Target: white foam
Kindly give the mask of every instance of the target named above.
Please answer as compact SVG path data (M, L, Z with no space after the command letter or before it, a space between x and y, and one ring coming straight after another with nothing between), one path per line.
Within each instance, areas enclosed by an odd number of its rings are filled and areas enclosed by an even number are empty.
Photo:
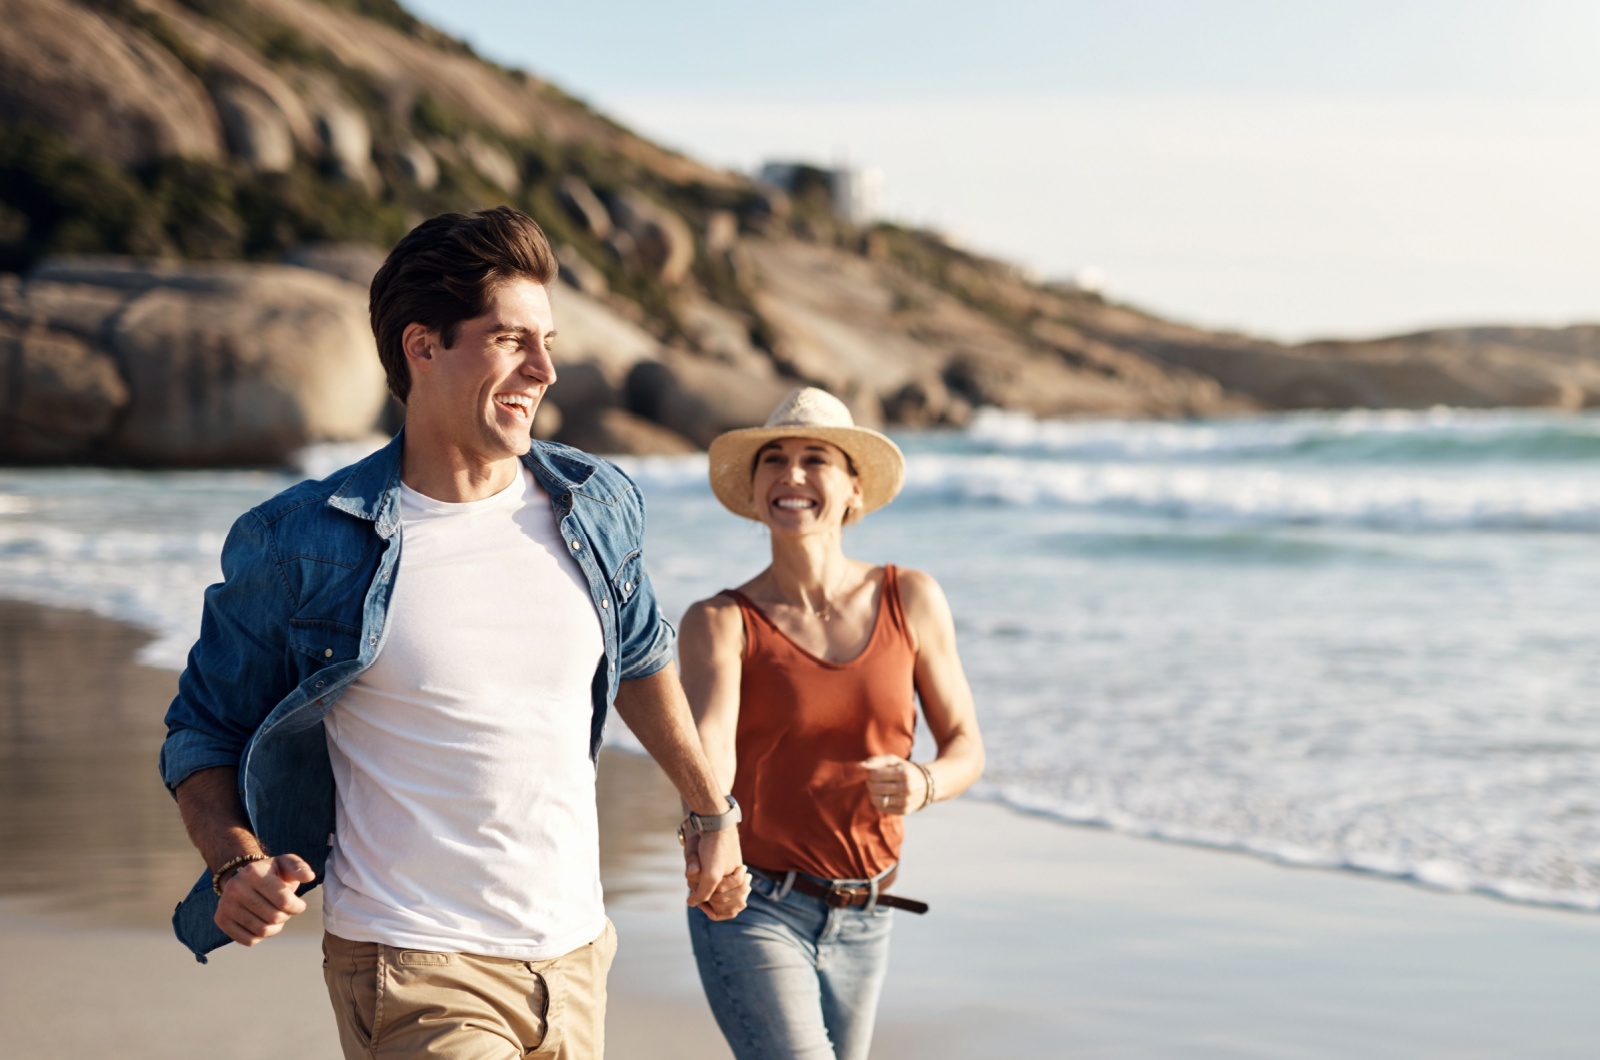
M1375 469L1354 475L1347 469L1262 467L1248 464L1177 464L1040 460L1019 457L922 454L909 466L905 497L1024 506L1046 506L1253 525L1291 524L1438 530L1489 528L1600 532L1600 477L1593 469L1553 471L1514 466L1501 469Z
M1441 442L1487 451L1496 446L1550 436L1570 442L1600 443L1600 416L1536 410L1476 410L1436 407L1424 410L1358 410L1294 413L1216 421L1036 420L1024 413L981 409L965 435L973 442L999 451L1033 452L1108 460L1149 460L1257 457L1292 454L1318 448L1336 453L1341 445L1355 445L1359 453L1370 453L1378 441L1389 456L1405 456L1407 442L1436 449Z
M1450 893L1478 893L1518 903L1600 913L1600 890L1545 884L1513 876L1500 876L1476 871L1467 864L1434 858L1413 862L1386 853L1342 852L1332 849L1140 819L1130 814L1100 812L1056 801L1027 788L980 784L971 794L1027 812L1073 824L1188 845L1238 852L1297 867L1355 871L1410 882Z

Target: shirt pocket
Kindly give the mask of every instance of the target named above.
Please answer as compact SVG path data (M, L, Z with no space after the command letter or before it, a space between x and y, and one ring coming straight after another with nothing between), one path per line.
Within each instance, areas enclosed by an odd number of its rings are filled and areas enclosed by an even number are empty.
M360 655L362 630L337 620L316 618L291 618L290 623L290 645L302 657L302 671L312 671L339 663L358 659Z

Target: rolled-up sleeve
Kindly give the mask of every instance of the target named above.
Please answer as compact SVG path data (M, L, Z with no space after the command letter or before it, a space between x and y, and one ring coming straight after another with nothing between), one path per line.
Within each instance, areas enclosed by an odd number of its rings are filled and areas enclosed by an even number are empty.
M676 630L661 612L647 573L642 573L631 603L632 616L625 608L623 614L629 619L622 637L620 680L633 680L648 677L658 672L675 658Z
M195 772L219 766L237 766L246 744L274 705L286 695L292 683L284 656L289 597L259 517L253 511L237 519L222 548L223 581L206 589L200 636L190 653L176 695L166 715L167 734L160 751L160 772L170 791Z

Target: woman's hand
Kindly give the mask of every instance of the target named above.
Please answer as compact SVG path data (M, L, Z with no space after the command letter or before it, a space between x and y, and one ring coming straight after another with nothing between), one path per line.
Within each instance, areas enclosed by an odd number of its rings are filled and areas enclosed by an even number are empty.
M721 877L708 897L704 901L695 902L691 893L690 903L703 910L714 922L734 918L746 907L751 889L751 879L745 866L741 862L731 871ZM685 859L685 879L691 892L699 891L702 877L702 834L691 831L682 837ZM720 833L709 833L716 837Z
M877 755L861 763L867 774L868 791L873 807L886 815L904 815L922 808L927 798L927 783L921 769L906 759L891 755Z

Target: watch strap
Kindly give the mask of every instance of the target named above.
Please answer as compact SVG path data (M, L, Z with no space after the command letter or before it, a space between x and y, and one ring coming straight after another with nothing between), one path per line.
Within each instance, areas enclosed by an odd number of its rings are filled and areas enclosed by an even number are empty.
M730 808L725 813L714 815L700 815L689 811L684 823L684 830L699 833L717 831L736 826L742 819L742 812L735 798L730 793L726 798Z

